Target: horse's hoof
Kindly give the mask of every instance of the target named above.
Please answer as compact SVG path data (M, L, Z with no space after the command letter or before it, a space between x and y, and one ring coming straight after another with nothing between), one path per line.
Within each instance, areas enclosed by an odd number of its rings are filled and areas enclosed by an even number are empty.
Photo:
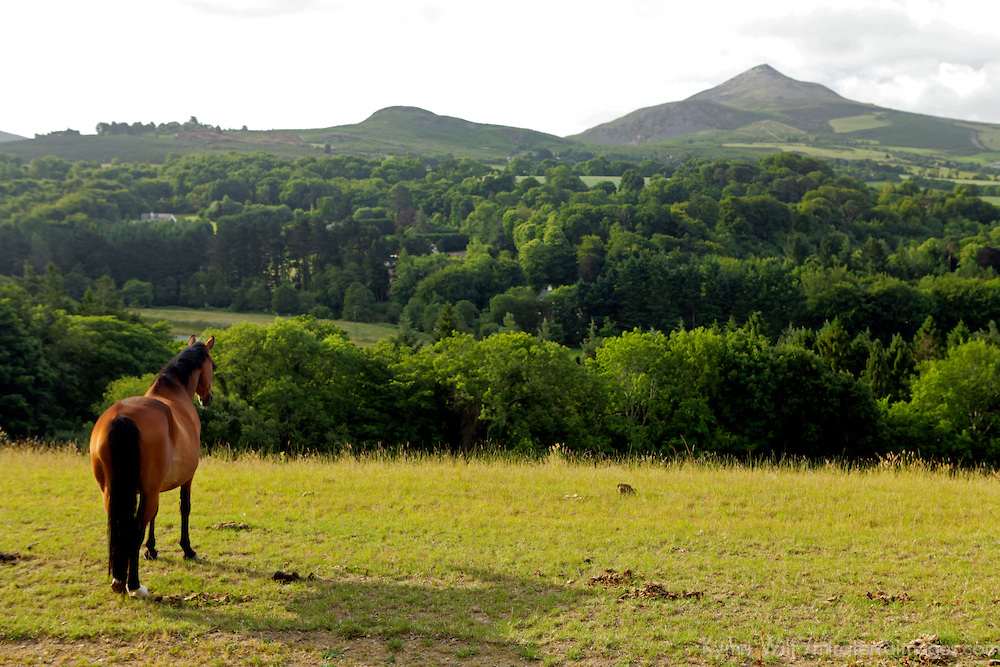
M124 582L114 579L112 582L111 587L112 591L116 593L123 594L126 592L126 587Z
M184 550L184 558L187 560L199 560L197 553L193 550Z
M148 597L149 594L147 586L141 585L138 588L127 591L129 595L134 598L143 598Z
M144 554L144 559L149 560L156 560L159 552L155 549L149 549L148 547Z

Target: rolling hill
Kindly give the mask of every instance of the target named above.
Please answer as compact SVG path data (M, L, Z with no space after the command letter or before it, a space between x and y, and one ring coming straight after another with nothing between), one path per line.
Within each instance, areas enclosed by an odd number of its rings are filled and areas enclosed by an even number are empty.
M400 105L379 110L360 123L316 129L255 131L203 127L198 131L107 136L59 133L28 139L4 141L0 149L28 160L50 154L72 160L161 162L171 153L267 152L289 157L338 153L368 156L403 155L467 157L487 163L503 164L512 157L552 154L566 156L604 155L622 159L670 159L683 155L753 159L777 151L795 151L827 158L891 160L900 164L928 166L943 161L959 161L979 170L1000 162L1000 125L949 119L899 111L847 99L822 85L791 79L767 65L759 65L715 87L681 100L646 108L566 138L522 128L483 124ZM0 133L0 141L17 136Z
M376 150L388 154L399 153L402 146L408 152L425 155L452 153L468 157L494 157L498 155L513 155L541 147L557 150L568 142L563 138L531 130L504 126L480 124L457 118L438 115L420 108L399 106L382 109L361 123L318 130L303 130L298 132L302 139L315 145L329 146L333 152L351 152L340 149Z
M18 155L27 160L49 155L71 160L87 160L109 162L114 159L162 163L169 154L216 153L234 152L241 153L267 152L287 157L314 156L326 153L341 153L375 157L390 155L418 155L428 157L451 155L470 158L489 163L502 163L512 156L529 154L540 149L557 152L570 143L559 137L521 128L482 124L440 115L414 107L390 107L376 112L362 123L317 129L258 131L240 130L224 130L208 126L172 133L153 132L136 135L87 135L55 133L28 140L4 143L0 151Z

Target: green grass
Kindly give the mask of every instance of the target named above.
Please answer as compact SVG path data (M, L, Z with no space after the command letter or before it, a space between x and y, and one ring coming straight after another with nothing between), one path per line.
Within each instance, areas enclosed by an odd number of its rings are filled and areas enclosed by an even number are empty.
M772 152L785 151L797 152L824 159L871 160L882 160L887 152L886 148L863 146L842 146L826 144L816 144L792 142L778 142L730 143L726 142L725 146L733 148L743 148L748 149L755 148L772 150Z
M0 551L22 554L0 577L0 660L21 644L92 648L113 637L123 651L151 642L162 647L200 641L219 664L241 664L251 654L262 664L288 664L307 655L354 656L355 664L453 659L475 663L614 664L621 662L740 662L750 654L773 658L779 648L803 659L870 650L874 641L894 651L923 634L940 634L941 642L983 652L1000 639L994 624L1000 591L994 571L1000 505L991 501L998 483L996 476L932 469L915 463L849 471L837 466L731 466L688 463L570 464L555 455L540 463L431 457L400 459L204 459L193 486L192 543L203 559L192 563L179 557L176 492L164 496L158 521L159 561L141 564L142 581L162 600L138 601L112 595L106 573L103 508L86 459L71 451L0 450L7 493L0 495ZM679 599L619 598L654 582L673 592L699 592ZM614 586L588 585L607 570L633 572L633 579ZM275 571L298 572L302 579L281 585L270 577ZM365 662L356 656L366 645L381 661ZM622 497L615 486L627 481L638 493ZM224 522L245 522L247 530L212 528Z
M246 322L262 325L272 324L277 316L273 314L257 313L235 313L224 310L174 308L142 308L132 310L146 321L152 323L164 321L170 325L171 332L178 336L200 335L204 330L218 328L227 328L235 324ZM368 345L396 332L397 326L384 323L353 322L345 320L330 320L335 324L346 330L352 341L359 345Z
M838 118L830 120L829 123L835 133L848 133L863 130L872 129L889 125L889 123L875 114L865 114L856 116Z
M993 125L975 125L970 128L976 130L976 135L981 144L987 149L991 151L1000 151L1000 128Z
M265 133L228 131L229 141L195 141L177 140L168 135L147 134L135 136L121 135L45 136L38 138L0 144L0 152L18 155L27 161L40 157L52 155L71 161L94 161L109 163L116 159L126 162L162 164L170 154L222 154L230 152L245 154L265 152L291 159L304 156L323 156L322 149L302 143L290 143L269 141ZM87 132L91 128L75 128Z

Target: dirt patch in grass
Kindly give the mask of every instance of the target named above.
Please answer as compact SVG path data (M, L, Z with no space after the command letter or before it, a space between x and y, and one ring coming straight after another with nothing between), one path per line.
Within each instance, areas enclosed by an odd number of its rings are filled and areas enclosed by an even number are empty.
M217 530L233 530L237 531L246 530L252 530L251 526L244 522L227 521L225 522L221 522L207 527L208 529Z
M633 574L631 568L619 573L612 569L607 569L603 574L592 577L587 582L589 586L619 587L631 582L633 579Z
M877 601L885 604L889 604L897 602L904 602L913 601L913 597L906 592L905 591L898 594L890 594L878 589L877 591L873 592L870 591L866 593L866 598L873 601Z
M656 583L648 583L639 588L629 590L618 597L621 600L633 598L640 599L659 599L670 600L687 599L691 598L695 599L699 599L705 594L701 591L673 591L666 589L663 585Z

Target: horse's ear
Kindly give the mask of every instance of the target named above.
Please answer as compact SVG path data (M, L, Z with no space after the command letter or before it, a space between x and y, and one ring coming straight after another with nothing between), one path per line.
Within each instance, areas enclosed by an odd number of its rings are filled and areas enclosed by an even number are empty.
M188 344L188 346L194 345L196 341L196 337L195 335L191 335Z
M205 345L208 350L211 350L214 344L214 335L213 335L206 341Z

